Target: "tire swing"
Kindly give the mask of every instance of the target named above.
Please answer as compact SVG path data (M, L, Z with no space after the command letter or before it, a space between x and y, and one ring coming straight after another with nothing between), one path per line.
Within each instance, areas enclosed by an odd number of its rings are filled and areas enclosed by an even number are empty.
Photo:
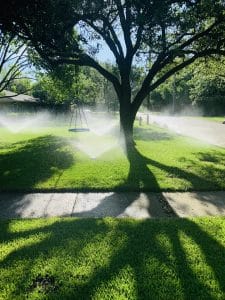
M68 131L73 132L86 132L90 131L85 113L83 107L82 102L78 100L75 100L71 106L71 117Z

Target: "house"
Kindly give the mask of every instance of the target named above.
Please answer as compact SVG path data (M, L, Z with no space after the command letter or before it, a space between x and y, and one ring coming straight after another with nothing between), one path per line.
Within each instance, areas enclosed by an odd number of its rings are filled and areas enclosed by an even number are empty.
M39 98L35 98L31 96L23 94L18 95L13 92L5 90L4 89L4 94L0 98L0 112L34 112L39 108L40 104Z

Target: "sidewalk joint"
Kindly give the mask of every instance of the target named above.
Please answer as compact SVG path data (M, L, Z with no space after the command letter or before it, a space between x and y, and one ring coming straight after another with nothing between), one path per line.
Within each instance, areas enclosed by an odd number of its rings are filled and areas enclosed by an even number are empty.
M78 194L77 192L74 200L74 203L72 209L72 211L70 215L72 218L73 214L76 204L78 196Z

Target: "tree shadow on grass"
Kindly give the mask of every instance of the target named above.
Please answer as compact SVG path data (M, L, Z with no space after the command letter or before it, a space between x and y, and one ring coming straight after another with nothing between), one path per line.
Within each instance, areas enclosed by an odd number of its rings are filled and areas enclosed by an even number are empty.
M15 287L11 294L6 296L10 299L20 296L26 298L26 294L33 291L30 288L33 278L34 279L40 274L46 274L55 276L54 272L54 268L58 269L58 274L56 276L56 281L60 276L64 277L62 265L52 262L53 269L49 266L45 267L48 260L54 259L54 251L59 252L56 255L56 259L61 259L61 263L66 265L72 262L79 264L79 257L80 251L85 248L88 243L97 238L100 233L104 237L106 233L106 227L102 223L99 227L97 222L91 219L87 222L84 220L77 220L77 221L68 218L66 219L53 220L50 224L46 224L44 218L41 225L32 224L37 220L27 220L27 222L31 224L32 229L26 229L26 225L14 231L12 230L13 226L17 221L16 220L0 222L1 227L0 238L0 243L12 243L16 241L16 250L2 256L5 257L0 260L0 269L4 270L7 268L17 268L19 260L21 264L19 268L19 273L13 279L13 283ZM70 281L71 271L67 269L67 280ZM35 264L35 259L37 259L36 263L41 265L34 270ZM6 286L1 286L2 291ZM2 272L2 280L5 273ZM75 277L75 273L71 275ZM56 284L58 285L60 280ZM31 274L33 270L33 275Z
M130 266L134 273L136 286L136 299L215 299L215 293L212 297L210 289L205 281L208 274L204 274L203 278L193 270L194 265L189 264L191 260L185 250L180 238L180 233L186 234L200 249L201 255L196 260L197 264L202 254L205 259L206 264L212 271L211 278L215 277L221 291L225 293L225 284L223 280L225 273L221 268L225 262L224 256L225 252L224 247L204 231L196 224L189 220L179 220L180 224L175 221L157 223L159 222L145 221L134 226L125 222L118 225L118 229L126 235L127 241L122 249L113 256L109 265L95 273L86 285L85 289L97 290L98 286L107 286L111 281L115 279L124 268ZM173 250L169 252L164 242L159 243L159 237L163 235ZM215 253L219 253L219 259L215 258ZM178 279L179 285L173 280L174 278Z
M196 155L200 162L201 161L207 163L215 163L217 165L225 166L225 151L222 153L218 151L209 151L206 153L202 152L198 152Z
M203 177L204 175L205 181L205 185L204 182L200 182L199 187L200 186L202 190L224 190L225 186L224 180L225 168L225 152L218 151L214 150L210 150L206 152L200 152L194 153L195 157L195 160L189 159L184 158L186 157L181 157L180 160L191 168L197 172L199 177ZM196 190L200 190L197 187L198 181L197 177L194 183L194 189L196 184Z
M56 292L50 292L45 296L49 299L92 299L98 296L98 299L116 299L122 297L129 299L209 299L222 298L225 294L224 268L225 262L225 249L219 240L222 236L225 221L221 220L214 225L200 220L196 221L185 219L136 221L123 219L106 220L86 219L61 219L45 225L43 219L42 226L31 229L17 226L17 230L13 232L12 228L16 221L9 221L5 227L2 223L4 230L0 234L0 240L9 244L18 241L18 245L3 258L0 263L0 269L4 271L2 279L8 278L9 284L13 280L13 289L7 298L32 295L35 289L28 289L32 281L39 273L43 276L49 274L55 277L58 288ZM22 269L16 276L10 276L5 273L6 269L17 272L19 263ZM40 236L44 237L37 242L31 243L30 238ZM43 298L44 291L40 289L40 298ZM19 241L24 241L20 246Z
M218 190L222 188L218 182L217 184L216 176L220 175L216 172L219 170L215 167L215 171L214 174L211 165L200 166L204 171L204 176L201 176L193 172L192 168L197 166L196 162L190 161L189 162L190 165L188 170L166 165L152 159L143 155L134 147L129 150L127 155L130 165L129 172L126 183L123 185L133 187L134 190L153 191L160 191L161 188L152 171L151 172L151 167L155 167L161 170L166 173L168 177L182 179L186 180L191 186L190 190ZM222 175L223 170L220 170ZM173 187L170 189L173 190Z
M59 173L68 168L73 164L74 159L72 153L66 145L66 143L61 139L50 135L29 140L25 142L20 142L15 144L15 149L6 153L0 154L0 159L1 171L0 176L1 190L28 190L34 188L36 184L51 178L54 174Z
M134 130L134 138L137 142L138 140L147 141L155 141L170 140L174 139L174 135L171 134L165 131L158 129L158 130L150 128L135 127Z

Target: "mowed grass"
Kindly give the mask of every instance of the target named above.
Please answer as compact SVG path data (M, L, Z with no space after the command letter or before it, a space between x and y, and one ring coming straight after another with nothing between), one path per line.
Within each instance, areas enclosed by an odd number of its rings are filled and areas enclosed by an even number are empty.
M225 117L204 117L205 120L207 120L221 123L225 121Z
M14 220L0 221L1 230L0 235L0 299L127 299L225 299L225 218L210 218L157 220L144 220L140 221L128 219L81 219L65 218L58 219Z
M169 190L173 191L202 190L225 190L225 149L208 145L193 139L182 137L155 126L149 127L145 126L141 127L136 126L135 130L136 150L129 155L129 160L116 139L110 136L98 136L91 132L81 133L69 133L66 127L61 126L57 127L47 127L31 132L22 132L14 134L4 129L0 129L0 191L7 191L64 190L73 191L152 191Z
M220 123L224 122L225 120L225 116L223 117L198 117L204 120L209 121Z

